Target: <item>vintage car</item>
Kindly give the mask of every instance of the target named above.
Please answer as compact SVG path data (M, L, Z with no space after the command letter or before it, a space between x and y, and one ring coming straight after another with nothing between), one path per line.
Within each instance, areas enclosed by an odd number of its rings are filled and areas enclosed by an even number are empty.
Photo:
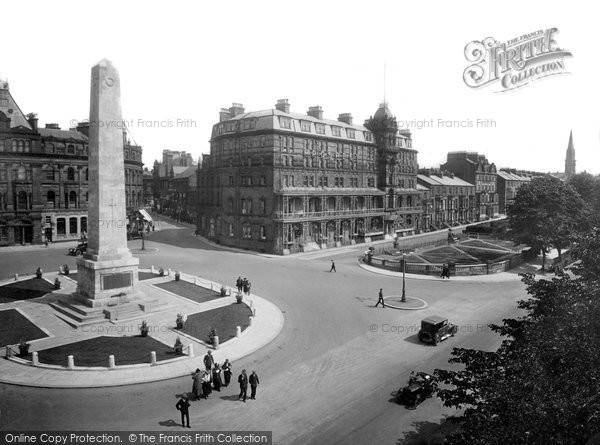
M70 248L68 253L71 255L77 256L81 255L86 252L88 243L87 241L82 241L84 242L79 242L77 246L74 248Z
M458 326L448 322L447 318L436 316L431 316L421 320L421 329L419 330L418 337L421 342L430 343L436 345L441 341L455 335L458 330Z
M396 392L396 398L397 402L404 405L409 409L413 409L427 398L431 397L437 388L437 384L433 376L423 372L416 372L412 371L410 375L408 385L401 388Z

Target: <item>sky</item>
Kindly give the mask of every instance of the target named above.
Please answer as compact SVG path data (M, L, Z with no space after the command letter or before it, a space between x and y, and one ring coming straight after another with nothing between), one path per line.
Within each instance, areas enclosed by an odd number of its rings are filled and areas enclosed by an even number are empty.
M24 113L36 112L41 125L57 122L64 130L89 117L90 68L103 58L111 59L120 72L123 116L133 140L143 147L143 161L149 169L164 149L190 151L195 159L210 151L209 139L220 109L237 101L250 111L274 108L277 99L288 98L293 112L305 114L310 106L321 105L326 119L336 119L340 113L351 113L358 124L373 115L384 98L401 126L411 129L420 167L437 167L446 160L446 152L459 150L478 151L498 166L540 171L563 171L569 133L572 129L578 170L600 174L600 64L594 5L548 1L496 2L312 1L292 2L267 0L214 2L186 1L124 1L83 2L31 0L27 2L5 2L2 7L4 42L0 58L0 78L10 82L10 91ZM562 74L548 77L504 93L499 82L473 89L463 81L463 72L471 63L465 57L465 45L491 37L502 43L547 28L556 28L555 46L573 53L564 59Z

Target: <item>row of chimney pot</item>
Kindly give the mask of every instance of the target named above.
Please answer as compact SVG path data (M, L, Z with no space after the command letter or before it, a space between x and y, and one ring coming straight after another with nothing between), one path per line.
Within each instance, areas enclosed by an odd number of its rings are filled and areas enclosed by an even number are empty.
M222 108L219 113L220 117L220 121L223 121L231 119L245 112L243 105L239 103L233 103L230 108ZM317 105L318 106L311 106L307 112L307 115L320 120L323 120L323 111L322 107ZM274 108L285 113L290 113L290 105L288 99L279 99ZM338 116L338 121L351 125L353 124L353 118L351 113L343 113Z

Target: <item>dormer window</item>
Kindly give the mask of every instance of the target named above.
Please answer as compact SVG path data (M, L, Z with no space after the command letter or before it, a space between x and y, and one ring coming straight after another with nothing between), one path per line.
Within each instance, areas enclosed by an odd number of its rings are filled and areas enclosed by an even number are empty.
M300 121L301 125L301 131L307 132L311 132L311 123L308 121Z
M364 132L364 135L365 141L371 142L373 141L373 137L372 133L368 132Z
M333 126L332 127L332 132L333 136L341 136L341 127Z
M286 129L291 129L291 119L286 117L281 116L279 117L280 123L280 127Z
M346 131L347 137L351 139L355 139L355 130L353 129L347 128Z

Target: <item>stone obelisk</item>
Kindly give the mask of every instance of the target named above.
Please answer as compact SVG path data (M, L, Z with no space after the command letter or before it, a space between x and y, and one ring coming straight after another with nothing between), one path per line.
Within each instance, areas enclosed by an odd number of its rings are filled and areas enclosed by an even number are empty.
M75 298L89 306L95 307L124 302L136 297L138 259L133 257L127 246L127 221L126 217L122 121L120 97L120 81L118 72L111 62L104 59L92 68L91 79L89 153L88 247L85 255L77 260L78 274L78 284Z

